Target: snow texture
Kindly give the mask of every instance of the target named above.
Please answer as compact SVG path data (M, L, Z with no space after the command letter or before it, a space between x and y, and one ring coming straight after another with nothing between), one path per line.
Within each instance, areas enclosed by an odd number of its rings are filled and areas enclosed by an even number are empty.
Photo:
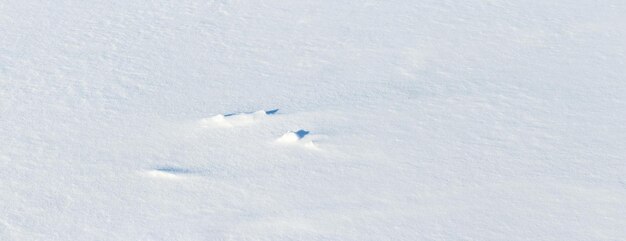
M347 0L343 1L143 0L103 1L81 0L0 0L0 240L492 240L626 240L626 0L527 1L483 0Z

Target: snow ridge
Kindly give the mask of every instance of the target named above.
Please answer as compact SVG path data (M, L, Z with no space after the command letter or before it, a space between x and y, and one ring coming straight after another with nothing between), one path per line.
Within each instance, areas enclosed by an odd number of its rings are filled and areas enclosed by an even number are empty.
M200 122L201 125L205 127L230 128L234 127L250 125L266 118L267 116L276 114L278 111L278 109L266 111L260 110L255 112L224 114L220 114L207 118L202 119Z

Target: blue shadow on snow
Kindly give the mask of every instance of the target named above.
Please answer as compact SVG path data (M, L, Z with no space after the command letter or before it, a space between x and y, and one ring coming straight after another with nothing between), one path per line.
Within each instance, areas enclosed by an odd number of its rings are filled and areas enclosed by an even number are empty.
M311 132L302 129L300 130L299 130L295 132L294 132L297 136L300 139L304 138L304 137L310 133Z
M167 166L169 167L161 167L154 169L161 172L163 172L175 174L188 174L192 172L191 170L182 168L175 167L171 167Z
M232 113L229 113L224 115L224 117L227 117L242 114L251 114L254 112L236 112ZM279 110L280 109L272 109L264 112L268 115L272 115L276 114Z
M280 109L271 109L273 110L269 110L265 112L267 115L272 115L276 114L279 110Z

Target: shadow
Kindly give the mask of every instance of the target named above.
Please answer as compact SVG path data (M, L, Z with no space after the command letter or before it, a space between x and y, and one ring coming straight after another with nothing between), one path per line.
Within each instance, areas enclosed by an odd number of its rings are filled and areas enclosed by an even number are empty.
M161 172L176 174L188 174L192 172L191 170L182 168L174 167L162 167L154 169Z
M310 133L309 131L304 130L300 129L302 130L299 130L295 132L294 132L297 136L300 140L301 139Z
M224 117L228 117L243 114L252 114L255 112L234 112L232 113L224 114ZM279 110L280 109L272 109L264 112L268 115L272 115L276 114Z
M272 115L276 114L279 110L280 109L271 109L273 110L269 110L265 112L267 115Z

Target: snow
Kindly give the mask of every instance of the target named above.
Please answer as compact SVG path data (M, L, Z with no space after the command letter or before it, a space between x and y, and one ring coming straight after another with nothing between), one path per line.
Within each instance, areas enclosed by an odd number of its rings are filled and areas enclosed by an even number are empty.
M0 240L626 240L626 15L626 2L617 0L535 1L347 0L343 1L139 0L113 1L66 0L48 1L0 1Z

